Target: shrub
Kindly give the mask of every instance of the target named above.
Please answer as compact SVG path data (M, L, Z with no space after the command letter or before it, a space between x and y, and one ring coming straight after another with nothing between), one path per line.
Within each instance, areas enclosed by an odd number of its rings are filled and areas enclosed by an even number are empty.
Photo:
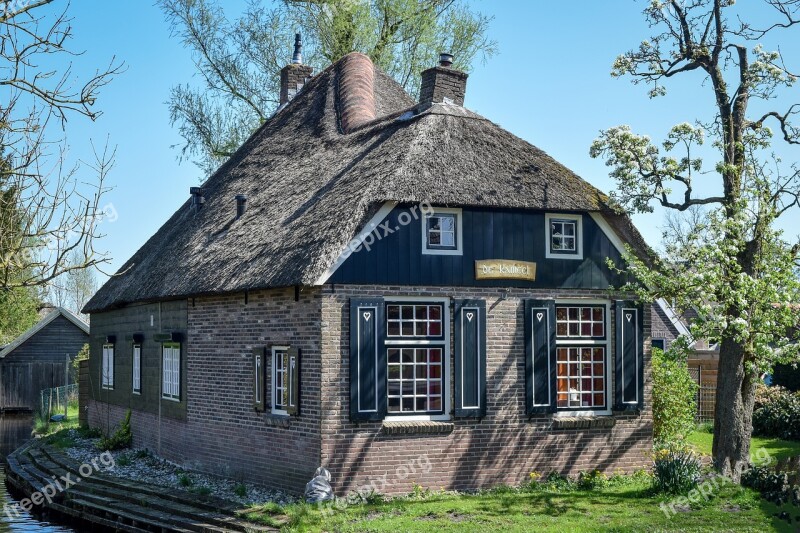
M242 498L246 497L247 493L247 488L245 485L240 483L241 484L237 484L233 490L234 494Z
M96 446L103 451L112 451L130 447L132 440L132 435L130 422L131 416L131 410L128 410L124 419L117 430L111 436L102 438L98 442Z
M78 435L82 438L86 438L88 439L93 438L97 438L102 437L102 431L98 428L92 428L88 427L80 427L77 429Z
M775 437L790 440L800 440L800 393L793 393L781 387L772 387L761 386L757 389L756 400L753 415L753 434L766 437Z
M178 484L183 487L188 487L192 485L192 481L190 477L186 474L181 474L178 478Z
M653 349L652 365L653 385L653 422L654 440L657 444L664 445L683 441L695 428L697 384L689 374L685 351L679 343L674 343L666 353L658 349Z
M673 445L669 447L657 450L654 454L653 479L653 486L656 491L669 494L686 494L697 486L701 471L701 464L695 453L689 447Z
M608 477L598 469L590 472L580 472L577 482L578 488L585 490L592 490L606 487L609 483Z
M779 505L790 502L794 505L800 505L800 487L790 485L789 476L786 472L777 472L767 467L753 467L746 471L742 474L741 485L752 488L760 492L765 499Z

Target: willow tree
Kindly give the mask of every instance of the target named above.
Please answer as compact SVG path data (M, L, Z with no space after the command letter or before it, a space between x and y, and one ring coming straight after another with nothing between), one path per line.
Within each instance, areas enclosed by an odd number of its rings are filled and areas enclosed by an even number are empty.
M800 184L797 166L783 163L772 151L773 138L792 146L800 143L800 129L791 122L800 110L800 105L784 102L786 90L797 81L779 51L768 51L759 43L782 34L788 39L797 39L799 0L762 0L757 25L731 0L651 0L644 13L654 35L614 61L612 76L629 76L635 84L646 84L651 98L666 95L666 83L677 76L698 81L697 98L706 97L713 119L675 125L660 145L622 125L602 132L591 148L592 157L604 157L618 186L613 196L623 210L651 213L654 205L681 212L700 205L707 209L708 217L680 243L667 247L667 255L660 269L650 269L628 254L630 268L639 278L637 289L644 296L666 296L681 306L697 306L700 317L691 327L694 335L721 339L713 449L714 464L724 474L737 481L748 462L755 388L761 374L777 363L798 359L791 332L797 321L798 284L794 268L798 258L798 243L790 243L776 227L779 217L797 212ZM760 22L772 17L763 27Z
M196 157L199 165L209 173L226 160L278 106L280 70L292 56L295 32L302 33L305 62L319 71L353 50L367 54L373 62L414 94L419 87L419 72L434 64L439 52L448 51L454 54L456 67L467 71L475 58L492 56L496 45L486 35L490 19L470 9L464 0L249 0L243 15L234 19L227 18L219 0L158 0L174 33L192 53L201 85L180 85L173 88L169 102L171 118L184 139L182 156Z

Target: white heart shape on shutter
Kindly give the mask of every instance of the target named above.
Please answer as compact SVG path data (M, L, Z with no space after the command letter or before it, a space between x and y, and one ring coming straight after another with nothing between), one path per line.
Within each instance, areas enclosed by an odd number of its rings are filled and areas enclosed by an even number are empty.
M626 319L629 323L631 321L632 315L631 313L627 313L626 315Z
M371 312L365 312L364 311L363 316L366 321L369 321L371 317Z
M540 321L541 322L543 318L543 313L540 312L536 314L538 321Z
M474 316L474 313L470 312L469 311L466 315L467 320L471 322Z

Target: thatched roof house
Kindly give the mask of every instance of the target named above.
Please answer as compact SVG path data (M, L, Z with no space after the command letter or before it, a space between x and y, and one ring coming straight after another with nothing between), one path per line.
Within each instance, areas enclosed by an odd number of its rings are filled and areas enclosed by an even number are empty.
M380 478L390 483L376 489L386 493L408 492L412 483L460 489L519 482L532 471L635 468L644 464L652 443L649 372L650 311L614 289L626 281L607 261L621 262L626 244L645 257L648 249L627 217L613 212L606 196L541 150L463 107L467 75L452 68L445 54L441 64L423 72L419 102L360 54L352 53L314 77L300 61L282 69L281 107L159 230L85 306L92 315L90 421L108 429L131 409L135 445L150 448L174 461L299 492L320 464L331 470L338 494Z
M405 203L597 212L602 213L621 238L646 255L646 245L627 217L616 214L608 203L608 197L538 148L462 106L438 102L417 103L396 82L369 63L373 80L374 115L350 131L344 131L341 109L343 99L342 78L349 64L369 59L355 52L308 81L296 97L278 110L202 187L205 202L200 210L192 210L190 198L99 291L87 305L84 312L95 312L132 302L162 300L201 294L230 293L263 288L314 285L386 200ZM246 195L247 212L237 220L234 196Z

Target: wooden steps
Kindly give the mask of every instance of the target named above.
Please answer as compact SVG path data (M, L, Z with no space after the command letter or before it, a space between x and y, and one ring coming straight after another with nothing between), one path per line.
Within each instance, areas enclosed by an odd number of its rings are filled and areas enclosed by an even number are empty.
M156 532L169 531L210 533L278 531L273 528L251 524L235 516L239 506L227 500L193 494L188 492L115 477L103 472L93 472L91 476L81 477L79 470L81 465L62 452L33 439L7 457L7 482L27 497L53 483L54 476L63 485L62 476L78 482L53 496L50 502L44 502L43 508L72 518L90 522L103 528L129 532Z

